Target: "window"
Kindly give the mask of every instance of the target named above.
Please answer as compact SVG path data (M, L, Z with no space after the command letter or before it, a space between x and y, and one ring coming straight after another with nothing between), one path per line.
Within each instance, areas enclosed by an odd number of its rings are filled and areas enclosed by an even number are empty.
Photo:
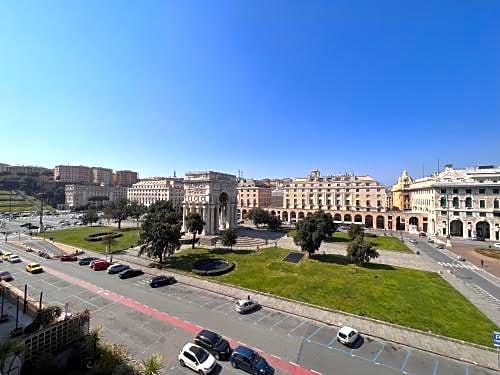
M495 199L494 202L494 208L496 209L500 208L499 200L497 199Z
M480 200L480 208L485 208L485 200Z
M472 208L472 199L471 197L467 197L465 201L465 207L468 208Z
M440 206L442 207L446 207L446 199L445 197L441 197L440 202Z
M459 216L460 212L459 214L459 211L454 211L453 214L455 216Z
M446 194L446 189L441 189L441 194Z
M468 211L467 213L466 211L466 216L472 216L472 212Z
M466 189L466 194L472 194L472 189Z
M458 194L458 189L453 189L453 194Z
M459 199L458 197L454 197L453 200L453 206L454 208L458 208L459 206Z
M493 194L499 194L499 189L493 189Z
M356 200L356 206L359 206L360 205L360 201L358 200Z
M366 206L369 207L371 206L371 204L369 200L367 201L366 202Z
M481 217L485 217L486 215L486 213L485 212L481 212L480 215Z
M485 194L485 189L479 189L479 194Z
M446 211L441 211L441 215L446 215Z

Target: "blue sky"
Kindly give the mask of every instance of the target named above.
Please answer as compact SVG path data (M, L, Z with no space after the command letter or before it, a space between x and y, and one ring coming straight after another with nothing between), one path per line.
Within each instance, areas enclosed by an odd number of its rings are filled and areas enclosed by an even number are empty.
M213 169L236 173L240 168L247 177L303 176L314 167L325 173L345 172L368 173L386 183L392 183L404 167L414 176L437 169L437 161L463 166L481 163L500 163L500 2L494 0L388 1L243 1L21 1L3 2L0 13L0 162L51 166L70 163L138 170L141 176L181 174L187 170Z

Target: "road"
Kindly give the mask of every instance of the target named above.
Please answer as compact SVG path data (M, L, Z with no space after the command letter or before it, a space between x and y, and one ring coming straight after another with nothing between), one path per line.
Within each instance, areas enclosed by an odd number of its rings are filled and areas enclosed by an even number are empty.
M74 312L88 307L92 313L92 325L103 325L106 337L111 341L126 344L134 357L141 358L156 352L162 353L167 361L167 374L193 374L190 370L179 367L177 363L177 355L181 347L194 336L201 327L216 331L228 338L233 346L239 342L259 349L277 370L277 374L311 374L316 373L341 375L358 374L388 375L401 373L419 375L494 374L498 373L416 350L403 347L366 336L352 349L339 345L335 339L338 328L266 308L247 315L239 315L233 311L234 300L181 284L155 289L148 288L146 275L127 280L121 280L104 272L94 272L85 266L40 258L32 253L27 253L10 244L1 243L0 248L19 254L24 261L38 261L44 265L46 272L38 275L30 275L24 271L24 264L3 263L0 268L10 270L15 278L13 284L22 289L27 282L30 295L37 297L43 290L45 302L63 304L67 301ZM215 373L232 374L242 373L231 368L226 361L221 363Z

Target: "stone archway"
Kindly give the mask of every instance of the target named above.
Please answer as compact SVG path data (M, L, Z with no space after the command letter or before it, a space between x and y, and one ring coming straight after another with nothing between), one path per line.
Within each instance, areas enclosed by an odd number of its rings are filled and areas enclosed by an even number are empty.
M366 215L365 218L365 227L368 228L373 228L373 216L369 215Z
M248 210L244 209L242 211L242 218L243 220L246 219L247 215L247 211Z
M396 230L400 230L403 231L405 230L405 226L404 219L403 219L399 216L397 216L396 221Z
M303 213L302 211L298 213L298 220L304 219L305 215L304 216L304 211Z
M336 215L335 213L333 220L339 222L343 221L342 220L342 219L341 215L337 213Z
M293 210L290 214L290 221L294 221L294 220L296 221L297 219L296 212L294 211Z
M309 211L306 215L306 217L308 217L312 216L312 213L310 212Z
M379 215L376 219L376 228L379 229L385 229L385 220L383 216Z
M357 213L354 217L354 222L357 223L362 223L362 216L358 214Z
M277 213L273 210L269 213L273 216L277 215L275 214Z
M490 224L486 221L481 221L476 224L476 237L480 237L486 239L490 239Z
M287 211L283 211L281 216L282 220L282 221L287 222L288 220L288 213Z
M344 222L351 222L352 220L352 218L350 214L345 214L344 217Z
M218 212L218 216L219 230L224 230L227 228L228 208L227 203L228 205L228 196L226 192L222 192L219 194L218 201L219 205Z
M463 224L461 220L460 220L457 219L450 222L450 235L453 236L463 237Z

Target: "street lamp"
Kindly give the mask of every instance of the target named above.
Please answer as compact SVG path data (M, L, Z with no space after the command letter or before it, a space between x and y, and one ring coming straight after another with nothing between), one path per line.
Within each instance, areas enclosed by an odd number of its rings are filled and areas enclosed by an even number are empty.
M449 203L452 196L450 195L446 195L447 207L446 205L447 211L447 229L446 244L445 246L449 248L450 247L452 247L451 241L450 226L450 220L449 215L450 207Z

